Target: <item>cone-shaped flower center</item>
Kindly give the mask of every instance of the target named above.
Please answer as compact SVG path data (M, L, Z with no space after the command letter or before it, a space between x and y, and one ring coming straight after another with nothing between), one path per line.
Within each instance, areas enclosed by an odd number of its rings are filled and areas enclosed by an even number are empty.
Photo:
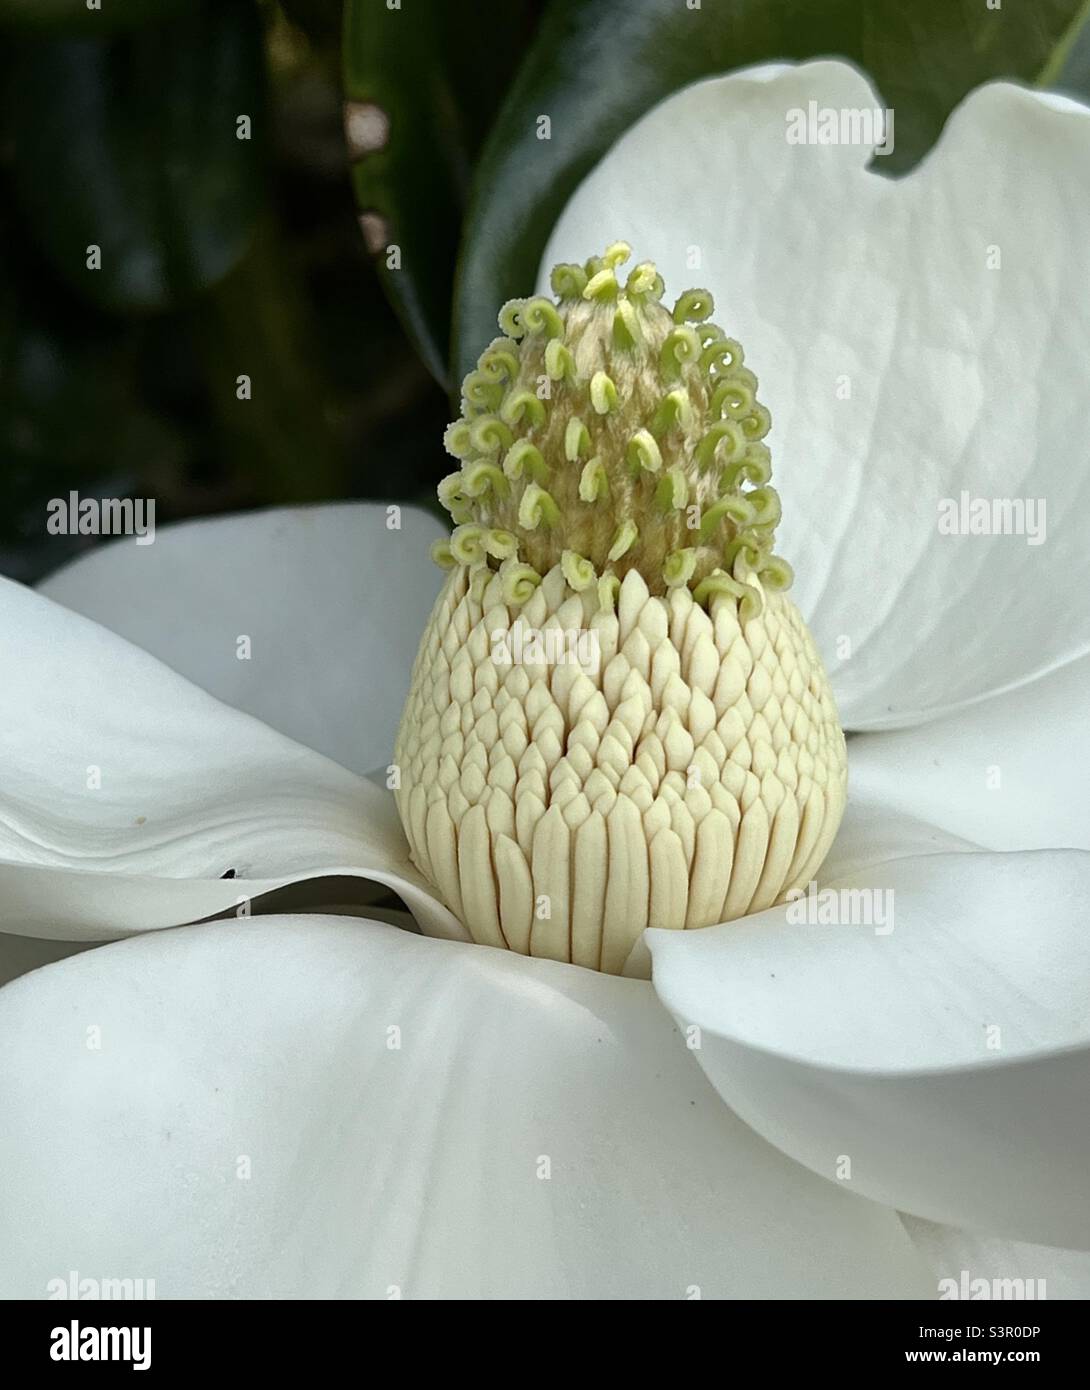
M549 569L560 563L573 590L597 589L602 607L612 607L623 574L636 568L654 595L686 584L700 603L725 590L741 600L745 618L760 611L760 592L745 579L755 572L766 590L788 587L791 568L771 551L781 503L770 483L769 412L758 402L756 377L744 366L742 347L709 320L713 299L704 290L688 290L669 312L662 303L663 281L652 263L638 264L622 283L617 269L631 255L628 245L618 242L584 265L557 265L551 276L556 299L511 300L498 315L505 336L492 342L463 383L462 417L446 430L445 445L462 467L441 482L438 494L456 522L452 537L435 548L438 561L502 574L507 601L525 601Z

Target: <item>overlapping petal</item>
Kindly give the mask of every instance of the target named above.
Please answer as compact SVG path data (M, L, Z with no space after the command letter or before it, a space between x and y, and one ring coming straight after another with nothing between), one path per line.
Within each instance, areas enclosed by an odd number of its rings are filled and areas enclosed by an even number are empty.
M850 742L851 797L882 809L883 817L924 818L944 832L990 849L1090 848L1090 794L1087 790L1087 769L1090 765L1090 658L1081 658L1012 692L989 698L923 727L861 735Z
M358 773L389 763L416 645L440 584L440 573L427 557L430 541L445 533L437 519L415 507L356 503L255 512L159 528L150 546L129 538L103 545L51 576L40 588L48 596L121 634L218 698Z
M1090 855L1080 850L1029 853L955 853L897 859L816 889L813 898L701 933L648 932L656 990L681 1026L700 1028L702 1045L695 1055L728 1104L771 1142L824 1176L916 1215L1026 1241L1090 1248L1090 1005L1084 984L1090 975L1090 939L1084 916L1090 892Z
M1079 104L998 83L977 90L954 112L936 149L909 177L887 180L868 145L788 142L792 112L857 116L884 104L860 74L839 62L822 62L744 72L694 85L664 102L624 135L578 190L554 230L542 264L583 259L613 234L656 261L671 291L696 283L714 292L718 320L743 344L773 415L774 480L785 501L777 545L797 569L795 596L827 660L846 726L862 729L908 726L1056 669L1090 650L1090 557L1084 520L1090 500L1083 422L1090 408L1090 286L1082 261L1090 204L1090 112ZM942 534L939 505L955 503L960 527L963 492L970 502L1045 503L1042 544L1031 535ZM1042 516L1021 513L1027 532Z
M568 1297L918 1297L933 1294L933 1282L893 1214L813 1177L766 1145L718 1101L648 985L469 945L431 941L378 924L311 917L220 923L152 934L100 948L17 981L0 991L1 1109L0 1293L44 1297L50 1279L69 1276L155 1278L157 1296Z
M10 581L0 581L0 894L0 930L33 935L90 940L194 920L240 905L278 885L323 875L346 874L388 885L436 934L462 936L462 929L411 867L391 795L208 695L117 635Z

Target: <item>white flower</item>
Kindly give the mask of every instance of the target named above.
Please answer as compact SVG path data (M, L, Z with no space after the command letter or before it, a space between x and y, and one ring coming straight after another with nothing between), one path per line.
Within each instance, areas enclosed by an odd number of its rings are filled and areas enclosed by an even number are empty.
M699 932L651 932L652 984L475 946L410 865L391 794L358 775L388 762L411 659L439 578L423 556L439 525L408 507L395 531L377 505L279 512L159 530L154 547L115 544L60 572L41 595L0 583L0 927L0 966L9 976L53 960L0 991L1 1294L44 1297L51 1278L155 1278L158 1295L586 1296L927 1296L939 1270L1047 1279L1051 1298L1086 1280L1081 1257L953 1236L930 1221L1051 1245L1090 1247L1089 796L1090 618L1085 440L1090 301L1082 260L1090 202L1087 110L1000 84L977 92L953 116L938 151L901 183L866 172L859 147L792 145L783 133L790 108L882 105L852 69L822 63L738 75L693 87L655 110L617 144L565 211L544 259L575 259L617 227L675 283L706 283L758 369L774 415L782 548L796 566L795 596L825 654L850 740L850 806L812 899ZM1047 539L940 531L941 502L1046 499ZM274 888L324 879L326 916L229 917ZM395 889L428 937L357 919L373 881ZM834 926L821 918L867 902L894 916Z

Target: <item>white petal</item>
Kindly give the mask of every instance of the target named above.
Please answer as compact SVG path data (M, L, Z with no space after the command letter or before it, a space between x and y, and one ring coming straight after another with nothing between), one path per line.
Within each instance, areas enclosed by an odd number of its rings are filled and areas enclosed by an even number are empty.
M887 787L882 783L882 795L876 796L869 790L860 790L855 786L853 773L851 795L837 836L825 860L814 873L817 888L835 884L852 876L875 877L880 881L886 865L896 860L941 854L973 852L981 847L977 843L950 833L928 821L889 806L884 798ZM653 960L644 934L634 943L622 973L631 978L651 979ZM876 737L886 738L892 735L884 734Z
M214 695L359 773L388 764L418 641L442 578L429 556L429 544L444 532L437 519L416 507L400 506L400 529L389 529L387 504L357 503L257 512L158 528L150 546L128 539L104 545L50 577L40 588L50 597L120 633ZM249 657L237 656L243 636L249 639Z
M883 806L885 815L920 816L945 831L991 849L1032 849L1058 847L1090 849L1090 802L1086 782L1090 759L1090 658L1082 658L1013 692L994 697L921 728L860 735L849 743L851 796Z
M194 920L227 909L285 882L342 873L385 883L399 893L426 929L442 934L465 935L411 866L391 795L245 715L225 706L111 632L8 580L0 580L0 869L0 929L32 935L94 939Z
M898 860L930 855L972 851L981 847L975 842L957 836L939 828L929 821L891 807L884 798L856 788L853 781L850 797L841 826L828 856L814 874L818 885L835 884L849 876L874 870L880 874L883 865Z
M1090 1299L1090 1253L975 1236L967 1232L911 1217L903 1217L907 1232L935 1271L937 1293L943 1298L964 1298L966 1286L971 1297L974 1291L969 1281L987 1279L991 1298L1063 1299ZM1010 1280L1021 1281L1021 1286L1007 1284ZM978 1287L977 1296L983 1296Z
M850 1162L849 1188L917 1215L1027 1241L1090 1247L1090 936L1084 922L1090 890L1090 855L1077 850L1023 854L954 853L908 858L864 871L840 886L871 889L869 899L816 899L814 917L825 902L844 925L792 924L808 910L795 903L704 932L647 932L656 989L681 1026L699 1025L704 1035L697 1057L725 1100L763 1136L831 1181Z
M1088 108L999 83L976 90L951 116L938 146L908 178L887 179L864 145L787 144L791 109L872 109L883 104L860 74L841 63L824 61L737 74L697 84L663 102L621 138L572 198L549 242L543 268L596 254L612 236L625 236L639 258L655 259L672 294L695 282L713 291L723 327L742 342L774 421L769 441L785 511L776 546L797 569L796 599L828 660L845 725L864 729L907 725L1018 684L1090 650L1090 556L1083 520L1090 505L1090 471L1081 466L1090 401L1090 285L1084 265L1085 228L1090 218L1090 124ZM939 535L939 502L964 492L974 499L1045 499L1046 544L1028 544L1026 535Z
M289 1296L412 1297L663 1297L704 1296L919 1297L932 1283L894 1214L820 1182L764 1144L716 1099L648 985L475 946L430 941L382 926L311 917L187 928L106 946L22 979L0 991L0 1167L8 1200L0 1206L0 1294L41 1297L49 1279L69 1272L155 1278L157 1297Z

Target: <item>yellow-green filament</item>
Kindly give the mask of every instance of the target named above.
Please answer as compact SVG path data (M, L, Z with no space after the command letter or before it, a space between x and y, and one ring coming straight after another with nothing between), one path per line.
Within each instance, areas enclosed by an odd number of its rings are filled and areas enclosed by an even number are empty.
M532 566L522 563L509 562L500 568L501 588L505 602L515 605L525 604L532 596L534 591L542 581L542 577Z
M546 417L545 405L534 393L527 390L520 390L511 393L505 400L500 411L500 416L504 423L513 428L522 423L524 417L528 419L530 427L542 424Z
M682 365L697 360L700 354L700 342L694 330L687 325L679 325L670 331L663 344L659 356L659 367L663 378L668 381L676 380L681 374Z
M473 420L470 427L470 436L473 447L483 453L492 453L509 446L513 440L512 432L503 421L492 415L482 415Z
M452 554L459 564L470 565L478 563L484 559L483 528L472 524L457 526L452 534L450 544Z
M756 405L752 413L741 421L742 428L747 440L753 442L763 439L771 427L771 418L766 408L762 405Z
M602 257L603 265L614 268L630 259L632 252L631 246L623 240L618 240L607 247Z
M632 436L626 448L626 461L634 473L642 471L656 473L662 468L662 456L657 442L652 434L646 429L641 429Z
M710 469L717 460L730 464L743 457L746 445L745 436L740 426L735 421L725 420L714 423L698 444L695 454L697 464L702 471Z
M564 448L566 460L571 463L577 461L583 453L590 450L590 437L586 426L580 418L573 416L568 422L565 432Z
M575 380L576 374L574 359L570 350L559 338L553 338L548 342L545 352L545 361L546 373L552 381L559 381L565 379Z
M587 282L586 272L578 265L561 263L554 267L550 276L550 284L554 292L562 302L580 298Z
M530 483L526 488L519 503L518 514L519 524L528 530L533 530L542 524L549 527L555 527L560 519L559 509L553 497L536 483Z
M656 502L665 510L681 510L687 505L689 494L688 480L682 468L674 465L664 473L656 488Z
M699 359L700 365L704 371L715 374L717 378L734 373L743 364L743 350L737 342L728 338L714 340L702 349Z
M502 470L494 463L484 459L467 465L462 475L465 492L469 497L478 498L491 491L499 500L510 495L510 485Z
M514 380L518 373L519 365L518 344L509 339L502 338L494 340L478 360L478 371L491 380L502 384Z
M663 565L663 578L667 588L675 588L688 585L695 571L698 559L696 548L689 547L668 554Z
M512 299L504 304L499 313L498 318L499 327L509 338L517 340L522 338L526 330L523 324L521 314L526 301L522 299Z
M666 393L653 418L651 428L653 434L661 436L675 427L688 432L692 427L694 418L693 408L688 393L681 387Z
M683 293L678 299L674 307L673 314L674 321L679 324L686 322L698 322L708 319L714 311L714 300L710 293L701 289L692 289Z
M561 568L567 582L574 591L580 592L596 584L598 576L591 561L571 550L563 550L561 560Z
M635 351L643 341L643 332L637 312L629 300L622 300L617 306L612 325L614 346L625 351Z
M498 528L490 528L484 533L483 542L486 552L495 559L502 560L514 558L517 553L518 543L517 537L510 531Z
M525 331L532 334L544 334L551 338L562 337L564 330L563 322L556 307L550 300L543 297L537 297L525 302L521 308L520 319Z
M516 480L523 476L524 472L528 473L532 480L542 484L548 481L549 470L538 448L526 439L520 439L513 444L504 456L503 471L509 479Z
M444 433L443 441L446 451L454 457L460 459L467 457L472 450L472 445L469 422L465 420L458 420L449 425Z
M778 556L770 556L759 572L761 581L765 588L777 591L787 590L791 585L794 577L792 568L786 560Z
M590 390L591 402L596 413L603 415L616 408L618 401L617 389L611 378L602 370L595 372L591 380Z
M633 268L627 279L625 288L628 295L638 301L650 298L658 301L664 291L664 283L654 264L650 262L644 262Z
M618 561L628 551L638 538L638 527L630 518L622 521L615 531L607 556L610 561Z
M584 502L591 503L606 498L609 492L608 477L602 460L596 456L586 463L581 472L578 491L580 499Z
M739 526L747 525L753 516L753 507L741 494L723 496L702 513L699 533L702 540L708 541L723 523L728 520Z
M616 601L620 591L620 577L612 571L607 571L598 579L597 590L600 612L612 612L615 608Z
M620 288L614 271L610 266L600 270L589 279L583 291L583 299L588 300L608 300L616 298Z

